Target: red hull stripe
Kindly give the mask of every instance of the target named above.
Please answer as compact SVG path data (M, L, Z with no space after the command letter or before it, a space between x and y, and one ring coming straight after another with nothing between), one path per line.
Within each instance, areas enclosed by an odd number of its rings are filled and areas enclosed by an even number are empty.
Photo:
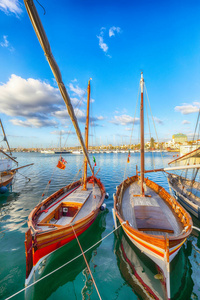
M75 239L75 235L73 234L72 236L71 233L69 237L58 242L56 242L52 244L41 249L39 249L34 253L33 258L33 266L35 266L40 259L45 256L58 249L68 243L74 239ZM82 233L87 230L87 228L94 222L94 218L90 223L87 223L87 225L85 225L83 229L77 232L76 233L78 237Z
M122 253L123 253L125 259L131 268L134 274L134 275L143 286L146 291L152 295L154 295L152 296L156 299L154 300L159 300L159 299L149 286L146 284L144 282L137 272L134 266L129 259L126 254L122 243L121 244Z
M148 246L140 241L139 241L133 237L131 237L133 236L128 233L130 232L126 232L130 238L134 240L141 245L152 252L155 253L161 257L165 258L164 257L164 253L161 253L158 251L149 246Z

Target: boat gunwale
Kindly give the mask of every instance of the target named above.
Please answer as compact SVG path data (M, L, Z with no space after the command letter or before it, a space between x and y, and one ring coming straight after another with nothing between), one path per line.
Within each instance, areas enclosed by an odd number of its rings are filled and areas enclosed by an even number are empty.
M123 192L133 183L137 181L139 178L138 174L134 176L130 177L129 177L122 182L117 188L116 194L114 196L114 207L116 214L116 215L119 220L121 224L124 223L124 228L131 233L140 238L147 241L147 240L151 239L151 243L155 243L156 245L159 240L164 246L166 242L165 236L163 235L155 235L143 232L138 230L139 229L134 228L129 224L128 220L124 220L124 217L122 217L120 212L120 208L117 207L117 204L119 204L119 196L123 187ZM192 220L189 214L176 199L167 192L164 188L160 186L156 183L152 181L147 178L145 178L145 182L148 187L148 183L152 183L155 184L158 189L158 193L153 189L165 202L168 206L170 205L172 209L172 206L170 202L169 202L164 198L160 194L160 192L164 192L164 196L168 195L169 197L173 199L173 202L182 214L183 211L184 213L185 214L181 215L185 217L185 225L182 221L181 223L181 217L179 212L179 215L173 210L178 222L182 224L184 230L186 228L185 232L182 231L179 235L173 236L168 236L170 243L170 247L173 242L178 242L188 237L189 235L192 231Z
M72 189L82 184L80 179L72 184L66 185L68 186L63 187L45 199L32 210L28 217L28 227L31 228L32 232L35 234L39 235L43 234L47 234L53 231L53 232L57 232L67 228L71 226L71 223L61 226L63 227L57 228L52 228L53 230L44 231L35 228L36 224L36 222L33 217L38 218L39 215L41 211L41 207L44 205L51 205L48 203L53 199L52 203L53 202L57 200L61 195L68 191L67 189L71 190ZM86 216L78 220L73 225L77 224L77 225L81 222L85 220L91 215L98 211L102 204L104 200L105 196L105 188L101 181L95 177L91 176L87 178L87 181L94 178L95 181L99 187L101 191L101 199L99 202L98 206ZM66 189L66 191L63 190ZM54 224L49 224L52 225Z
M10 178L4 181L2 181L4 180L0 181L0 187L2 186L6 186L11 183L16 173L16 170L12 171L13 170L7 170L9 171L4 171L0 172L2 176L1 178L2 180L4 176L6 176L10 175Z

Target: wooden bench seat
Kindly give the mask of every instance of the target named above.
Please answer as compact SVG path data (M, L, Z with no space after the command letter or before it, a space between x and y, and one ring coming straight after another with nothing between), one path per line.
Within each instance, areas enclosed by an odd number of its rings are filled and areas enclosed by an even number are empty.
M170 223L162 211L159 206L154 207L156 206L136 205L138 206L134 206L135 217L136 219L136 224L139 231L159 231L163 232L174 233L174 231Z

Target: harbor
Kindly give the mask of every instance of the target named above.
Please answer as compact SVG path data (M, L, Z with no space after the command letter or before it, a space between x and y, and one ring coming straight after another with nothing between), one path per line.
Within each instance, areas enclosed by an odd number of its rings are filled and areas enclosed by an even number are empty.
M4 31L0 37L0 52L2 71L0 85L0 138L0 268L0 299L77 299L88 300L92 299L191 300L200 299L200 145L200 103L198 99L200 93L198 64L199 58L198 11L200 4L155 3L115 2L98 1L91 3L87 1L83 4L77 0L72 2L60 0L56 6L50 1L46 3L30 0L1 0L0 13Z
M17 173L15 180L12 187L12 192L8 195L1 195L0 206L1 218L0 237L1 241L0 258L1 271L0 280L1 289L0 298L5 299L23 289L26 269L24 243L24 238L27 227L27 217L40 198L58 160L57 155L46 156L40 153L18 153L17 158L20 164L24 165L31 161L35 165L24 169L23 174L27 176L32 173L30 182L24 181L24 177ZM118 251L116 237L116 232L113 232L114 226L112 213L113 203L112 194L116 192L116 187L120 182L121 175L124 171L124 160L126 160L126 153L118 155L111 153L106 155L99 153L96 157L97 166L100 170L100 175L105 178L105 187L110 197L105 200L106 208L95 222L93 227L89 231L89 239L86 232L80 241L84 251L96 244L86 255L102 299L124 299L125 295L129 299L137 299L144 296L144 291L148 282L153 281L158 293L163 297L164 291L161 279L156 279L158 271L150 261L145 259L146 267L142 266L143 271L150 268L152 273L141 291L141 282L132 284L130 280L131 268L121 270L121 264L118 257ZM84 261L77 242L74 241L53 254L40 271L42 276L49 274L63 265L70 263L36 284L26 291L26 299L37 299L40 294L43 299L63 298L67 294L70 299L81 299L90 294L90 299L99 299L93 286ZM198 245L198 233L194 231L172 265L172 296L175 295L175 299L185 299L181 291L187 291L188 299L198 299L200 284L200 271L199 267L200 255ZM49 195L70 182L70 178L77 170L82 161L82 156L67 154L63 157L69 163L65 171L57 169L56 174L63 176L55 176L49 187ZM132 153L130 159L127 170L127 175L131 176L140 158L140 153ZM149 174L149 178L155 180L169 191L167 179L163 173ZM146 153L145 158L149 169L153 167L152 153ZM164 160L165 166L173 157L174 153L164 153ZM156 153L156 166L161 168L162 164L160 153ZM18 294L12 299L24 299L25 291ZM78 255L77 260L69 262ZM178 285L173 284L179 280ZM199 227L198 221L194 219Z

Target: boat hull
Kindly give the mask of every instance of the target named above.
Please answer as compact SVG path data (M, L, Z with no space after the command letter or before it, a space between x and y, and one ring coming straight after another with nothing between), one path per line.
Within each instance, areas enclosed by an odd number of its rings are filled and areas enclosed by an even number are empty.
M184 208L197 218L200 220L200 206L191 201L190 201L188 197L182 193L179 192L176 188L171 182L171 177L168 178L170 187L171 187L175 194L176 198L181 204Z
M9 187L11 185L13 180L16 173L16 171L5 171L1 173L0 186L1 188L2 186Z

